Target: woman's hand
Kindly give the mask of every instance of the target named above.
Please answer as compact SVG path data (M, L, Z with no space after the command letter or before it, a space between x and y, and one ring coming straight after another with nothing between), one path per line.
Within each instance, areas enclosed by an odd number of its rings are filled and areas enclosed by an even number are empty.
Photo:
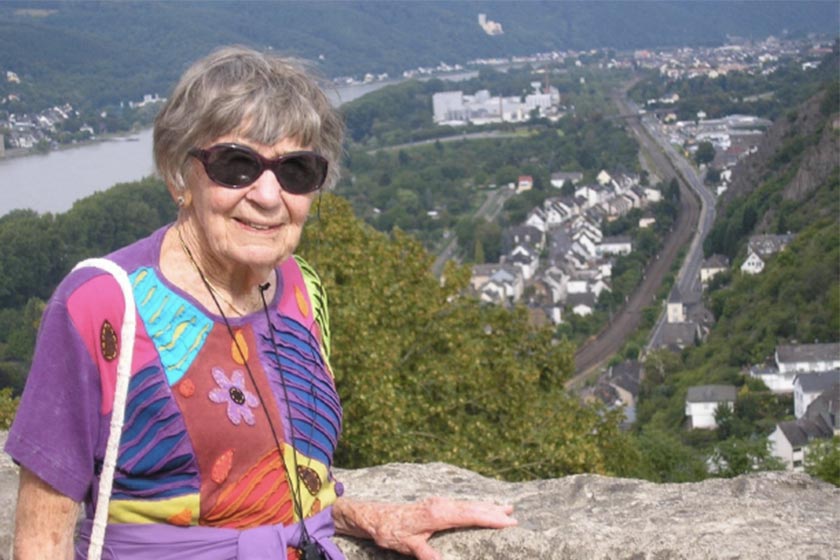
M373 539L379 546L397 551L403 554L414 556L420 560L441 560L440 554L431 547L428 540L434 533L448 529L474 527L499 529L516 525L517 521L510 516L514 507L482 502L460 501L443 498L429 498L420 502L404 504L372 502L361 502L341 498L334 505L333 514L337 533L345 535Z

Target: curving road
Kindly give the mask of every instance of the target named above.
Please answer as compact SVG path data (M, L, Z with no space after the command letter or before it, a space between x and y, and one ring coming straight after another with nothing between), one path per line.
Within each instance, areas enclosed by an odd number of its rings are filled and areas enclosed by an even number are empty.
M697 272L702 256L702 237L701 232L706 226L710 227L714 220L714 215L704 208L703 219L704 228L697 227L701 217L701 203L695 191L698 187L707 192L689 164L674 149L654 126L656 120L650 117L640 119L638 110L621 92L613 96L620 112L639 142L640 146L666 183L674 177L678 179L680 190L680 208L675 228L666 240L662 251L648 266L640 286L602 331L579 348L575 356L575 374L566 384L567 389L579 388L589 378L597 373L599 367L621 348L625 340L635 332L641 322L641 314L645 307L656 303L656 293L678 256L680 250L692 241L692 249L686 257L685 264L696 260ZM680 275L680 283L696 276L684 265ZM691 186L686 183L686 177L690 177Z

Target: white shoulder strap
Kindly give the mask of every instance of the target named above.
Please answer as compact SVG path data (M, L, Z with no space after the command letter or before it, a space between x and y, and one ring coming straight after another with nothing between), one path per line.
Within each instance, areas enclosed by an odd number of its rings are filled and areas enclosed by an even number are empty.
M88 553L88 560L100 560L104 542L105 531L107 525L109 505L122 430L133 355L136 326L136 308L131 283L125 270L111 260L101 258L83 260L75 266L74 270L87 267L98 268L107 272L114 277L123 293L125 308L120 337L120 352L117 364L117 372L114 402L102 472L100 477L98 498L90 538Z

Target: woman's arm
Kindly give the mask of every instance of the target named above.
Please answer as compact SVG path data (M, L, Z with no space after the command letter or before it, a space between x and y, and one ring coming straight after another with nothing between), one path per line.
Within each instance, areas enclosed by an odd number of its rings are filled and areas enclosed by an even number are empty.
M79 511L79 504L55 490L26 468L21 467L15 525L14 556L15 560L41 560L47 558L71 560L74 556L73 545L74 530Z
M429 545L428 540L434 533L453 528L478 527L498 529L516 525L516 520L510 517L514 507L482 502L457 501L444 498L429 498L420 502L404 504L376 502L365 502L339 498L333 506L333 516L337 533L354 537L372 539L381 547L395 550L403 554L414 556L420 560L440 560L440 555Z

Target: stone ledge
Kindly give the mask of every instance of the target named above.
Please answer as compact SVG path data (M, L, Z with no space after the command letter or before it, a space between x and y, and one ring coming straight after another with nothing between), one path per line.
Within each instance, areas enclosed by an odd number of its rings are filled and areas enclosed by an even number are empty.
M751 560L831 560L840 552L840 489L802 474L786 472L761 473L730 479L713 479L698 483L658 484L637 480L585 475L519 483L497 481L451 465L432 463L428 464L392 464L357 470L336 469L336 477L346 485L348 497L370 500L411 501L434 495L514 504L519 526L503 530L460 530L437 535L432 542L446 560L538 559L575 560ZM11 540L18 471L6 454L0 453L0 560L10 558ZM336 539L349 560L398 560L406 557L380 550L368 542L345 538Z
M480 530L456 531L434 537L433 543L446 560L504 559L609 560L732 560L736 559L787 560L828 560L836 557L840 548L840 489L806 475L789 472L766 472L730 479L711 479L699 483L656 484L645 481L580 474L557 479L517 483L499 482L447 464L394 464L352 471L337 471L336 476L345 483L348 497L409 501L434 495L514 504L519 526L501 531ZM350 560L396 559L405 557L383 552L367 543L346 539L337 539Z

